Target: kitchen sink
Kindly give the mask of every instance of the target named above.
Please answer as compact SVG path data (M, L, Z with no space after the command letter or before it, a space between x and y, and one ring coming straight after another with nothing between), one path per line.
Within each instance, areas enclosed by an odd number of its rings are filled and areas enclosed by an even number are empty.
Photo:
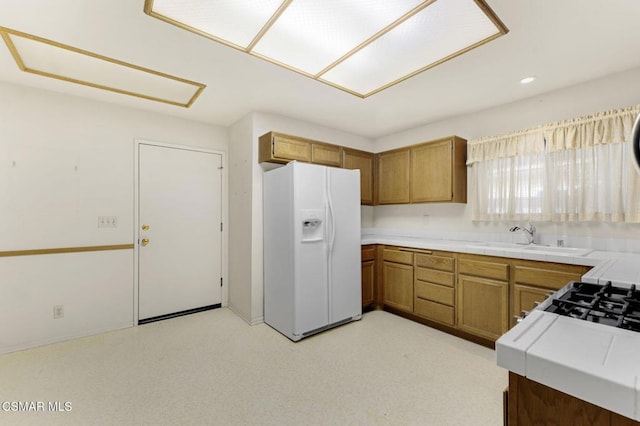
M557 247L534 245L530 245L526 246L522 246L522 250L530 251L548 254L562 255L573 256L584 256L592 252L592 249L580 248L561 247Z
M505 249L517 252L533 252L542 254L546 254L562 256L574 256L578 257L587 255L593 251L592 249L584 248L558 247L545 246L536 244L526 245L514 243L502 242L475 242L467 245L467 247L474 248L488 248Z

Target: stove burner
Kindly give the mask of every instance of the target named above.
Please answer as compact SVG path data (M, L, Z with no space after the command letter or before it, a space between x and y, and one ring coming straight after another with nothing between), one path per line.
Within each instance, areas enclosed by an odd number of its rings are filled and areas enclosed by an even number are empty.
M545 310L554 313L634 331L640 331L640 292L634 284L629 288L615 287L609 282L603 286L595 284L580 282L573 282L568 290L557 298L552 300L550 305Z

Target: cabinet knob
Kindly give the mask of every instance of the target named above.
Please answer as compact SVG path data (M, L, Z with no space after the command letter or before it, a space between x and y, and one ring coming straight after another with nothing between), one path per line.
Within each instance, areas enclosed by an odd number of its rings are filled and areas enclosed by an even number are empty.
M149 239L147 238L143 238L141 241L141 245L144 246L148 245L149 241Z

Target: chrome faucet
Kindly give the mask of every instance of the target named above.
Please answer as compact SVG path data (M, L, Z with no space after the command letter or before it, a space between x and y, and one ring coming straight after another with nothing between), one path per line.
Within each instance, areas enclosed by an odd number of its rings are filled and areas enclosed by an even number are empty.
M532 244L534 242L536 229L529 220L528 223L528 227L514 226L510 228L509 229L510 232L523 231L525 234L527 238L528 242L528 244Z

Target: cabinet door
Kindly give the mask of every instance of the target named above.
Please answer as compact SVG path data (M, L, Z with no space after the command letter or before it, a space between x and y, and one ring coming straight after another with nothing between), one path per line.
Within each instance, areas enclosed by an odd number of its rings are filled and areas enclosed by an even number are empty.
M274 135L272 142L272 148L273 156L278 159L295 160L309 162L311 161L311 145L307 142L279 135Z
M311 162L315 164L327 165L328 166L341 167L342 163L341 147L339 146L313 143L311 149L312 149Z
M508 283L489 279L459 275L457 290L458 299L457 303L458 325L460 329L484 338L495 340L507 331L509 326L508 319Z
M375 263L374 261L366 261L362 263L362 306L365 307L371 305L374 301L374 285Z
M389 262L384 262L383 267L383 280L384 304L409 313L413 312L413 266L393 263Z
M514 289L513 298L513 316L511 320L511 326L515 325L515 316L520 316L522 311L530 311L535 307L535 303L544 301L552 291L552 290L515 284L513 288Z
M452 140L441 142L431 143L411 148L411 174L410 178L411 186L411 203L442 201L451 201L453 197L453 190L452 183L453 179L452 160Z
M342 167L346 169L356 169L360 170L360 178L361 204L373 205L373 154L361 151L347 149L343 149Z
M406 150L392 151L379 154L377 159L378 171L376 183L378 198L378 204L394 204L409 203L410 199L409 183L410 175L410 149L404 149Z

